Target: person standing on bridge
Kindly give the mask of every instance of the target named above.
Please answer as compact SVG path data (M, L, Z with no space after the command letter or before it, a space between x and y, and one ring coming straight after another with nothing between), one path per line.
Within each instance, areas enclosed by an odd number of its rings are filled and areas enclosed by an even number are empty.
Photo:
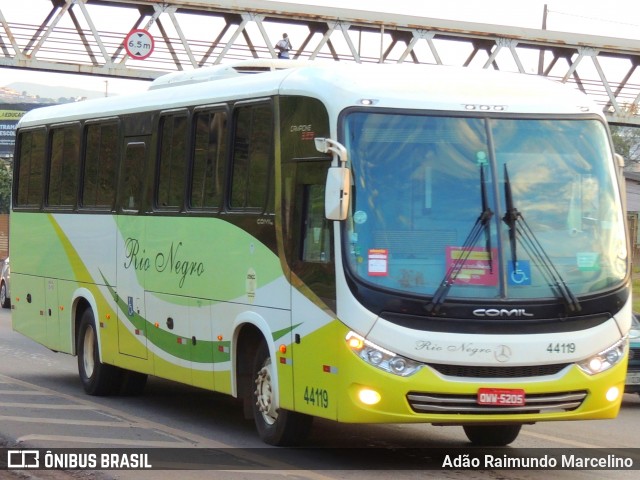
M292 47L288 37L287 33L284 33L282 39L278 41L275 47L278 51L278 58L289 59L289 52Z

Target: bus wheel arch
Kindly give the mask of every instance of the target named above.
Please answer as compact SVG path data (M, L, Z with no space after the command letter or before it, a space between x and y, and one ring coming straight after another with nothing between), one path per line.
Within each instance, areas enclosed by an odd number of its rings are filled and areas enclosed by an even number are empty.
M253 324L246 323L239 326L236 330L233 352L235 352L233 369L235 372L235 391L238 398L243 400L245 418L252 419L253 417L250 403L252 395L252 391L249 387L252 374L252 366L259 344L265 340L263 333Z
M99 324L96 320L96 308L92 297L78 294L74 299L73 306L73 341L74 355L78 355L78 367L79 375L87 394L98 396L116 394L124 396L137 396L143 393L148 379L148 374L133 371L118 367L114 365L109 365L102 362L103 358L100 345ZM81 322L88 311L93 317L93 326L97 344L95 346L97 357L94 361L87 357L81 349L85 346L79 342L87 340L87 331ZM100 370L100 374L98 384L94 386L88 386L89 378L86 371L87 362ZM81 355L84 355L81 366ZM106 385L99 385L103 381Z
M253 419L260 438L267 444L281 446L294 445L302 443L310 432L313 417L283 409L277 407L278 389L275 371L277 367L264 335L255 325L248 324L242 326L238 333L236 345L236 367L237 389L238 395L243 401L245 417Z
M95 316L93 310L87 302L77 305L76 312L76 323L77 327L76 348L79 376L86 394L97 396L105 396L114 393L119 384L119 368L102 363Z
M82 297L78 297L80 298L76 298L73 304L73 326L72 333L73 343L72 341L74 355L78 355L78 345L80 330L80 323L85 310L91 309L91 306L87 300Z

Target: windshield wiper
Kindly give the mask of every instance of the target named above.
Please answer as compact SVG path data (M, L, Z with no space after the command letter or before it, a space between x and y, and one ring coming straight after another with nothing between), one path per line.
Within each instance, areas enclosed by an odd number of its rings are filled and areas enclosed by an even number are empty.
M568 309L572 312L580 311L581 307L578 300L567 285L561 275L527 223L522 215L514 205L511 186L506 163L504 169L504 180L506 212L502 220L508 225L511 251L511 258L514 272L517 267L517 241L519 240L530 258L534 260L539 267L549 287L557 292L564 300Z
M426 307L427 312L431 314L436 314L442 304L445 300L451 287L462 270L463 266L471 254L482 232L484 231L485 237L485 248L488 255L489 265L490 271L493 272L493 261L491 251L491 230L490 221L493 215L492 210L488 207L487 191L484 170L484 163L480 163L480 181L482 210L463 244L462 249L458 257L446 273L431 301Z
M508 175L507 164L504 165L505 189L505 194L506 212L502 220L509 226L509 237L511 252L511 257L514 271L516 270L517 262L517 241L516 232L517 222L520 214L514 206L510 181Z

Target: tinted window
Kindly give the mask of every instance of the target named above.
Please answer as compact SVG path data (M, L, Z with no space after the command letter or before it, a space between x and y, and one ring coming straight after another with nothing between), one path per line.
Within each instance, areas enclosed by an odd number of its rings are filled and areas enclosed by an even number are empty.
M199 112L195 115L193 168L191 182L190 206L196 208L210 208L219 206L224 182L224 169L226 154L226 111L208 111Z
M85 164L82 191L82 205L88 207L111 207L114 201L116 168L118 155L118 140L117 136L118 130L116 123L107 124L91 124L86 127L86 135Z
M168 115L161 118L160 125L161 137L159 155L159 174L156 205L160 207L180 207L183 202L184 186L187 152L186 148L187 130L187 115Z
M136 212L139 210L142 196L146 154L146 144L143 142L129 142L126 146L125 154L121 168L121 176L120 180L121 184L120 207L124 210Z
M74 206L76 199L76 193L78 173L80 161L79 155L80 137L80 132L78 126L68 126L66 127L53 129L51 135L51 155L48 185L48 191L47 204L50 206Z
M262 208L265 204L270 178L270 162L272 147L272 113L270 104L260 104L240 108L236 110L234 137L234 143L230 205L233 208Z
M20 133L18 138L19 146L18 173L18 188L16 205L21 206L39 206L41 201L42 195L43 182L45 159L45 129L39 129Z

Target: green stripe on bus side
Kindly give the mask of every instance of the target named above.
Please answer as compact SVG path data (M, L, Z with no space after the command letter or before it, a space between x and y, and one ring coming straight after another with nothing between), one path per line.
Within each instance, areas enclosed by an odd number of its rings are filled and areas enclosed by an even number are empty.
M136 313L130 316L128 314L128 305L126 301L118 296L114 288L101 271L102 283L107 287L118 309L132 324L136 328L147 333L147 340L160 349L176 358L197 363L215 363L226 362L230 360L230 342L199 340L189 349L185 349L178 342L179 336L156 327L144 317ZM75 277L88 279L92 278L82 259L61 227L52 214L48 214L47 216L59 239ZM284 337L302 324L301 323L273 332L272 337L274 341ZM92 290L97 302L102 305L108 305L107 299L103 295L98 288ZM193 302L210 302L203 299L193 299ZM153 329L153 341L148 333ZM185 303L191 303L191 300L185 299ZM219 302L209 301L213 304Z
M303 324L302 323L298 323L298 324L273 332L272 335L273 340L275 341L281 338L290 333L294 330L299 326Z
M218 342L202 341L191 351L186 351L177 344L177 336L162 330L157 330L155 335L159 341L153 343L161 349L179 359L192 361L196 363L212 363L214 344L217 352ZM92 278L77 252L60 226L52 215L47 215L60 241L72 267L76 278ZM128 311L128 305L117 294L101 272L102 279L112 296L119 310L125 315ZM135 327L144 331L153 326L137 313L128 318ZM218 362L230 361L230 354L218 352L215 357ZM106 304L107 302L98 289L95 289L96 300Z
M123 315L126 315L135 328L145 331L149 331L148 329L154 328L153 342L148 334L146 339L164 351L182 360L190 360L196 363L211 363L211 353L213 350L213 363L225 362L230 360L230 351L229 353L230 342L198 340L191 352L186 351L178 344L177 340L182 337L157 328L140 315L134 312L133 315L128 315L128 305L123 299L119 297L115 291L101 272L103 280L110 292ZM275 341L285 336L293 331L303 323L301 323L276 331L272 333L273 340Z
M215 360L213 353L218 351L218 346L222 343L228 342L216 342L205 340L198 340L194 348L188 350L184 349L182 345L178 343L178 339L183 337L161 329L157 328L142 316L135 312L131 315L128 314L128 304L121 298L117 294L114 289L101 272L101 275L105 284L109 290L120 312L138 329L142 331L147 332L154 328L153 338L147 333L147 340L165 352L179 359L200 363L224 362L230 360L230 353L215 355Z

